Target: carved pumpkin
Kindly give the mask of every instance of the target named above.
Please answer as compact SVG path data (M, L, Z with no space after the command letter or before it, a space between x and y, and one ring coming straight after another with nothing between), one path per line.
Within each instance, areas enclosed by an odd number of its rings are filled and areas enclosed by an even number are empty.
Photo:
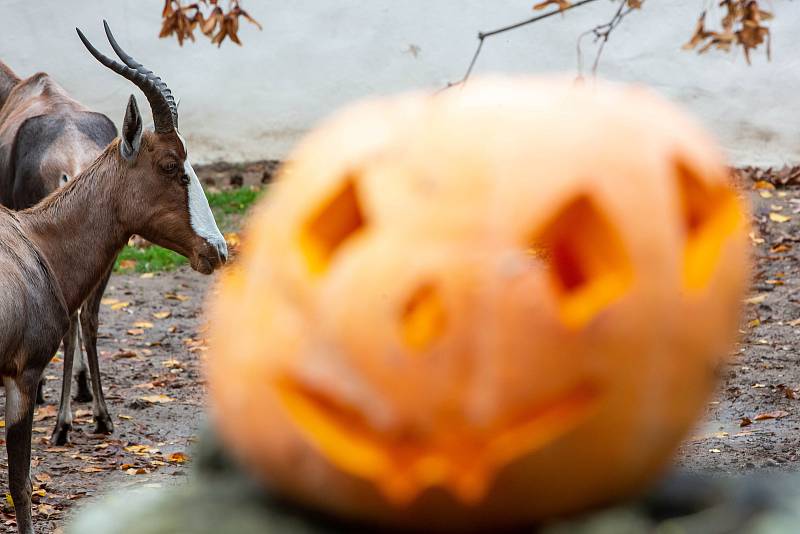
M714 385L714 371L734 339L747 272L746 218L719 154L707 137L678 111L645 90L600 84L589 88L563 81L498 79L435 95L415 94L360 104L326 123L299 145L270 195L250 221L238 268L228 271L212 304L212 350L207 364L214 413L224 439L252 470L288 497L344 517L426 529L510 525L553 517L630 495L657 475L700 413Z

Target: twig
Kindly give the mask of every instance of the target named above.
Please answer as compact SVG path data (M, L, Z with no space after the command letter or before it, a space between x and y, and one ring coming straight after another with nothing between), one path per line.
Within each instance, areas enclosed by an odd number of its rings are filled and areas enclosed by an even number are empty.
M481 52L484 40L489 37L519 28L520 27L530 24L587 4L597 0L582 0L566 7L562 8L527 19L510 25L486 32L479 32L478 35L479 42L464 76L459 80L455 82L448 82L446 86L440 90L444 90L456 86L466 84Z
M593 34L595 43L600 42L592 67L592 76L596 76L600 58L612 32L622 22L625 17L639 7L631 7L626 0L620 0L620 4L614 15L610 21L604 24L599 25L581 34L578 39L577 44L577 53L579 77L583 77L583 57L581 48L584 37Z

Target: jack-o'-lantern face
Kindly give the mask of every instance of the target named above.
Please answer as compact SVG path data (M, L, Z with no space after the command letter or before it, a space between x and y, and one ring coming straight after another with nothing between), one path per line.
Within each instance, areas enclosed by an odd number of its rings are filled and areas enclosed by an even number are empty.
M556 82L494 82L477 83L462 93L434 97L414 96L363 105L320 129L299 148L267 201L250 223L239 269L228 274L213 305L214 344L209 366L212 394L223 433L236 450L289 495L348 516L408 525L513 524L580 508L631 492L655 474L693 422L713 385L713 370L735 333L747 268L743 212L717 156L702 134L668 107L643 91L601 86L594 91Z

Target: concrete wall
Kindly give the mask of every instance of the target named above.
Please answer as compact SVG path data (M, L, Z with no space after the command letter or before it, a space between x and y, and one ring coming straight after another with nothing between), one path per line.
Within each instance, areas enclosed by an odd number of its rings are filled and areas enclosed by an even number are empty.
M473 51L476 31L491 29L530 16L533 0L291 0L244 0L245 7L265 25L263 33L245 24L240 34L246 46L240 48L228 43L218 50L203 39L180 48L173 39L158 40L162 0L0 0L0 56L23 76L42 69L52 74L78 99L120 122L131 85L98 65L83 49L72 28L79 25L102 49L110 51L103 41L101 19L107 18L124 48L165 78L181 101L181 131L187 136L194 161L245 160L282 157L305 131L337 107L361 97L415 88L437 88L461 76ZM720 139L736 164L777 164L800 161L800 32L800 2L773 0L773 61L767 62L762 51L756 53L753 66L747 67L741 52L700 56L679 49L690 35L702 4L716 4L708 0L646 1L644 11L632 14L613 36L606 49L599 71L603 77L647 83L697 114ZM602 0L569 13L487 41L475 73L494 72L535 73L576 70L575 38L583 31L610 18L615 6Z

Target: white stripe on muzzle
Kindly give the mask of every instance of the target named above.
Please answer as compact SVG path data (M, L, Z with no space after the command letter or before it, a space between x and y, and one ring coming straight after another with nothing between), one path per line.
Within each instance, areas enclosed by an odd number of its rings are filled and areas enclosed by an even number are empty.
M189 178L188 193L188 203L191 226L195 233L217 249L223 259L227 258L227 245L216 223L212 212L199 180L188 159L188 153L184 139L178 134L187 155L184 164L184 171Z

